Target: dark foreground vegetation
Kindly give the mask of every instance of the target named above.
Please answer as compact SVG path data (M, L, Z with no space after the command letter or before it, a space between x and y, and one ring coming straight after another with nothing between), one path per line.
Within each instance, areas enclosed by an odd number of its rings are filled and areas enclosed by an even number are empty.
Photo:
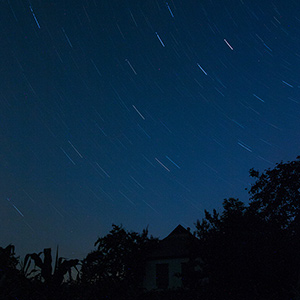
M0 299L65 300L94 300L98 299L121 300L183 299L224 300L295 300L300 299L300 156L295 161L277 164L274 169L269 169L261 174L252 169L249 175L256 180L249 190L250 200L248 206L237 199L230 198L224 200L222 213L205 211L205 218L197 221L195 234L201 242L193 250L190 265L190 269L185 280L187 289L182 290L147 293L141 288L146 254L157 244L157 239L149 236L146 228L141 234L127 231L121 226L114 225L109 234L95 242L95 250L91 252L82 260L68 260L58 257L58 251L52 263L51 248L39 253L28 254L22 262L16 257L14 246L9 244L6 248L0 248ZM193 262L198 253L203 261L201 271L194 271ZM209 278L204 285L203 278ZM64 279L69 272L69 280ZM72 279L75 270L77 275Z

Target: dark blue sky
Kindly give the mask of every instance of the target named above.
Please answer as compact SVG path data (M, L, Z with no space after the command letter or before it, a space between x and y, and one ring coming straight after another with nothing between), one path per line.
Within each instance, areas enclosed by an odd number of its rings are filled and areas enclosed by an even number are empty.
M89 0L41 1L1 0L0 93L0 246L14 243L18 255L40 251L45 247L54 247L59 243L61 256L82 258L92 249L97 237L108 233L112 223L124 225L126 229L141 232L149 223L149 233L163 238L180 223L194 229L193 223L202 218L204 210L221 209L223 198L236 197L247 203L248 195L245 189L251 182L247 172L253 167L261 171L274 167L276 162L294 160L300 153L300 76L300 3L296 1L237 0L223 1L151 1Z

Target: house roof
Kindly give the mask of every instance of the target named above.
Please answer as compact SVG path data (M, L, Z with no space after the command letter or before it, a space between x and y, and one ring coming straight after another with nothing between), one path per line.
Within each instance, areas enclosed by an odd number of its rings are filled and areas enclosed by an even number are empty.
M174 258L187 257L189 256L191 243L198 240L194 235L190 233L190 231L186 229L182 226L178 225L167 237L158 242L158 246L146 257L150 260L162 258Z

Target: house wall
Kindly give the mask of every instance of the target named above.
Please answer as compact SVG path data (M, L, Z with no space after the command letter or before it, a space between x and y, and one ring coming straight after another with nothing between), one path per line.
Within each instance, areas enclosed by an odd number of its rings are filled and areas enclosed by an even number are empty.
M156 264L167 263L168 263L169 267L169 287L167 288L174 288L181 287L182 285L181 279L175 276L174 275L174 274L179 273L181 273L181 263L188 262L189 258L178 258L174 259L160 259L149 261L146 264L145 276L144 281L144 287L148 290L157 289L156 282Z

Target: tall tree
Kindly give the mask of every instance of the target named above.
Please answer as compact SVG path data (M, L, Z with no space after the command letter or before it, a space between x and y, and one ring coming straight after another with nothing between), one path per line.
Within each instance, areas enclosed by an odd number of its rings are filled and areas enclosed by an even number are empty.
M289 161L285 163L281 162L277 164L275 168L266 170L262 174L252 168L249 175L257 181L249 189L250 199L250 205L249 209L258 214L263 219L267 221L273 228L277 226L277 232L282 230L284 238L279 236L277 238L280 242L281 246L274 249L279 255L281 252L280 266L278 263L276 268L282 272L282 283L285 282L286 290L293 291L296 296L300 299L300 217L300 156L298 156L295 161Z
M157 243L157 239L148 236L148 229L144 229L142 234L126 231L122 226L118 226L113 224L113 228L107 236L98 239L95 243L97 249L88 254L82 263L81 276L82 283L100 286L103 293L111 293L117 295L116 297L128 297L128 295L134 296L141 289L144 272L145 261L147 252ZM106 291L103 291L107 287Z
M276 164L276 167L272 169L268 169L261 174L257 171L253 169L250 170L250 176L256 180L256 181L251 187L249 191L250 197L250 204L251 208L257 210L260 214L262 216L268 220L276 223L283 228L290 226L295 220L299 223L300 205L300 156L298 156L296 160L285 163L281 162Z
M283 297L288 294L286 291L290 277L287 269L287 259L289 238L285 231L264 219L255 211L246 206L237 199L230 198L224 200L223 205L224 211L220 214L214 210L213 215L205 210L205 217L200 223L199 219L196 224L197 233L202 243L201 253L206 265L204 269L209 277L208 296L217 299L289 299Z

